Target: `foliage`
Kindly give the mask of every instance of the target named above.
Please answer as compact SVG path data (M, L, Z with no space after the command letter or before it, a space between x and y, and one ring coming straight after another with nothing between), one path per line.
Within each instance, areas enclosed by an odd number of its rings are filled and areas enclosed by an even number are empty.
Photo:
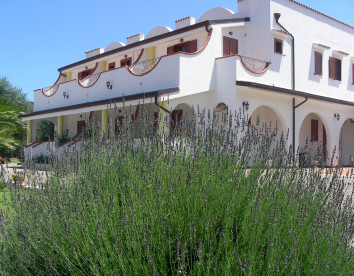
M1 78L0 79L0 97L2 98L6 98L11 101L11 103L21 110L28 113L32 111L32 103L30 102L26 99L26 94L23 93L21 89L15 87L5 78L7 77L3 77Z
M51 121L45 120L38 122L36 129L36 140L37 142L48 141L54 141L54 130L55 126L54 125Z
M35 163L44 164L49 164L50 160L49 156L44 156L44 155L42 152L41 154L34 157L33 160Z
M18 116L21 114L20 109L12 104L10 101L5 98L0 98L0 149L14 149L21 144L21 137L23 137L25 132L23 124Z
M286 140L274 141L275 134L267 129L246 128L247 120L238 117L229 119L230 124L220 126L211 122L202 121L206 114L198 114L198 136L192 133L179 139L174 135L161 137L152 132L152 123L145 130L144 138L133 139L131 126L123 126L117 138L102 141L100 129L93 130L91 138L83 141L84 151L74 153L66 159L59 158L53 159L52 170L41 183L32 182L34 189L30 192L19 185L11 187L11 200L8 204L17 215L0 220L0 260L0 271L10 275L26 274L31 275L164 275L188 274L193 275L319 275L334 274L349 275L352 271L352 259L353 247L349 245L353 237L353 195L344 196L346 185L340 170L335 169L329 174L319 168L298 169L291 166L292 157L286 149ZM353 175L348 175L346 179L351 183Z
M59 146L62 145L67 142L70 141L71 138L70 138L68 134L68 130L67 130L63 132L56 137L57 142Z

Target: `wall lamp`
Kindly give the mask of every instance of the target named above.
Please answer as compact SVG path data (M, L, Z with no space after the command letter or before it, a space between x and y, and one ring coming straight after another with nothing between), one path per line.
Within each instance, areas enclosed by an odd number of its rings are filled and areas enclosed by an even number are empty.
M112 89L112 85L110 81L108 80L106 83L107 89Z
M248 101L245 101L242 103L243 109L244 107L247 112L249 108L249 104Z
M233 35L233 32L231 31L230 30L229 35Z
M180 38L180 42L184 42L184 41L183 37L181 40Z
M125 55L124 54L124 58L127 58L129 56Z
M340 114L338 113L334 113L334 118L336 118L339 122L340 118Z
M65 91L63 93L63 97L66 99L70 98L69 97L69 93Z

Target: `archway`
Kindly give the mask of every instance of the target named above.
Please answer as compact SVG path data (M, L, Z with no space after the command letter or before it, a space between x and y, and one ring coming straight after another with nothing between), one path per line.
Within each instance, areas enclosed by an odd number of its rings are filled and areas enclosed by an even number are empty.
M55 127L54 123L48 120L41 120L36 126L36 140L37 142L48 141L54 141Z
M277 149L277 145L279 150L283 150L283 148L286 144L284 137L284 126L282 120L276 111L272 108L268 106L262 105L255 109L249 118L247 124L248 128L262 137L263 141L268 143L269 150L269 154L273 153Z
M213 111L213 118L215 125L220 126L224 125L227 121L228 117L228 108L225 103L221 102L222 103L217 104Z
M299 166L308 166L315 165L326 164L328 156L327 145L327 140L329 132L327 131L328 129L324 122L318 115L314 113L309 113L304 119L301 125L299 136Z
M187 105L189 104L181 103L183 104L178 104L172 111L170 117L170 134L174 134L180 136L180 135L193 134L195 131L195 124L196 118L195 113L191 106Z
M354 166L354 148L353 144L354 138L354 120L352 119L347 119L344 123L341 129L340 138L340 164L344 166Z

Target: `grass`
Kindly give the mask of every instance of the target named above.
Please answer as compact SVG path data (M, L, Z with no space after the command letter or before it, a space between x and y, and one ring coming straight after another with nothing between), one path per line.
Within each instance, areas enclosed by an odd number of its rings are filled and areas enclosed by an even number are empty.
M274 148L274 134L254 129L250 132L236 133L241 127L212 130L207 124L197 135L160 137L151 135L146 139L140 139L140 148L133 143L130 127L120 133L119 139L101 140L97 134L84 142L85 150L63 160L53 159L52 173L43 187L29 191L17 186L10 187L11 205L17 215L0 223L0 230L8 239L1 241L0 271L12 275L24 274L37 275L174 275L178 274L201 275L292 275L296 274L307 275L339 274L348 275L352 272L352 248L348 245L353 235L353 222L352 195L344 197L345 184L335 169L333 177L324 178L316 168L298 169L290 166L291 159L282 141ZM272 167L266 167L267 159L273 159Z

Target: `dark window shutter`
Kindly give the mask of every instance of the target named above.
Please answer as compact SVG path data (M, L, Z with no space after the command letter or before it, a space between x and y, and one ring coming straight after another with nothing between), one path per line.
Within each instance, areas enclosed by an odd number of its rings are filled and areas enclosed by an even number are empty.
M197 40L192 40L194 41L190 41L190 48L189 46L190 49L190 53L196 52L197 50Z
M316 52L315 53L315 75L322 75L322 53Z
M318 121L319 120L311 119L311 139L309 140L314 141L318 141Z
M171 46L167 48L167 54L171 54L174 53L174 46Z
M335 59L335 79L341 81L341 60L337 59Z
M115 62L110 63L108 65L108 69L110 70L115 68Z
M326 131L324 125L323 126L322 130L323 134L323 141L322 146L324 148L322 148L324 156L326 154L327 142L327 138Z
M238 54L238 40L234 39L229 38L231 39L229 39L230 45L230 55L234 55Z
M329 78L334 80L336 76L336 70L335 72L336 65L335 58L331 57L329 59Z
M275 38L274 41L274 52L280 54L284 53L283 52L283 41L279 39Z
M77 121L77 134L80 134L83 130L84 129L86 124L85 125L85 120L80 120L82 121Z
M223 56L225 57L230 55L230 43L228 37L225 37L224 35L223 40Z

